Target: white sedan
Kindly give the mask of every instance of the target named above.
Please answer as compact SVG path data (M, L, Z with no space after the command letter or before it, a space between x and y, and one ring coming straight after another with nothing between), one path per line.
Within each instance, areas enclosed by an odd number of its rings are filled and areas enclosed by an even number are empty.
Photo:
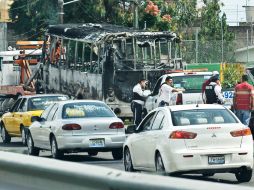
M71 101L67 101L54 103L45 110L40 117L36 116L32 117L34 121L30 127L27 136L28 154L33 155L39 155L40 150L51 150L53 158L61 158L64 153L81 152L88 152L89 155L94 156L99 152L111 151L114 159L122 159L123 154L122 147L126 137L125 134L124 124L113 112L106 104L100 101L90 100L73 100Z
M220 105L207 105L201 104L199 105L183 105L164 107L160 107L150 112L143 120L138 127L132 126L127 127L126 133L132 133L127 139L124 145L124 165L126 171L144 170L147 171L156 171L163 174L173 174L196 173L206 176L211 176L217 173L234 173L239 182L249 182L252 176L253 160L253 142L251 132L249 128L242 124L232 112L226 108Z

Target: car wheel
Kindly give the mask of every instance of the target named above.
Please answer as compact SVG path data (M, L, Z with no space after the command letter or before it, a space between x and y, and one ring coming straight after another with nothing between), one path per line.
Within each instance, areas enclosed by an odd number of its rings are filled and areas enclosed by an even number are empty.
M51 140L51 149L52 157L56 159L61 159L63 156L63 152L58 149L57 141L56 141L55 137L52 137Z
M1 135L3 143L7 143L5 144L10 143L11 139L10 135L9 135L4 126L5 125L2 125L1 130Z
M23 126L21 129L21 133L22 143L23 145L27 145L27 137L26 132Z
M130 152L128 148L127 147L124 151L124 165L125 171L132 172L134 172L135 171L133 167L132 160Z
M92 151L88 151L88 155L91 156L96 156L98 153L98 151L96 151L90 150Z
M33 136L29 133L27 136L27 140L28 152L29 155L38 156L39 156L39 152L40 152L39 148L35 147L34 148L34 143L32 137Z
M121 160L123 157L123 152L122 148L120 148L112 151L112 155L115 161L116 160Z
M252 169L248 169L244 168L246 169L242 169L235 173L236 178L238 181L239 182L249 182L251 180L252 176Z
M210 177L214 176L215 173L203 173L202 176L205 177Z
M155 162L156 170L156 172L160 175L166 175L166 173L163 161L161 156L159 152L156 154Z

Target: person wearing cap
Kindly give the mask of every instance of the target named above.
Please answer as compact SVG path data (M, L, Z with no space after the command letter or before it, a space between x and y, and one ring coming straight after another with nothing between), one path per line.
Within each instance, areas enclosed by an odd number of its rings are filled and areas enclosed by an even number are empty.
M205 103L208 104L224 104L225 102L225 100L222 93L222 89L221 85L218 74L217 76L215 76L211 77L211 82L206 86L205 91Z
M144 91L148 81L146 79L143 79L139 80L138 84L135 85L133 89L133 96L131 105L131 109L133 113L134 125L135 123L137 127L138 126L142 119L142 115L143 107L145 103L145 101L148 96L148 95L144 93Z
M173 78L171 76L167 76L164 83L163 82L160 88L158 99L158 103L159 103L158 105L159 107L168 106L170 105L172 94L174 92L179 92L183 90L173 88L172 85L173 87Z
M207 85L209 85L214 78L219 78L219 72L217 71L213 71L212 74L212 76L202 84L202 92L201 90L202 95L202 99L204 103L206 103L205 90Z
M236 85L234 92L233 106L235 111L236 116L237 116L242 123L246 125L249 123L247 122L250 118L251 111L254 110L254 90L253 86L248 83L248 77L245 73L244 75L242 75L241 83Z

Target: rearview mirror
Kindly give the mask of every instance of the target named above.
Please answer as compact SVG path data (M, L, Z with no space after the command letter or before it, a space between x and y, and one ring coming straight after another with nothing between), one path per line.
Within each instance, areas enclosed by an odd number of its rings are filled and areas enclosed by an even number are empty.
M136 125L135 124L131 125L127 126L127 127L125 131L126 134L131 134L136 132Z

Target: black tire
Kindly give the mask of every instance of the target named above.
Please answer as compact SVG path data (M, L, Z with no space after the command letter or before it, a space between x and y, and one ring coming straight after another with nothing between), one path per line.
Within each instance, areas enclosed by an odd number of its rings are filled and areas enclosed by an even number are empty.
M96 156L98 153L98 151L90 150L89 152L88 150L88 155L91 156Z
M251 180L252 176L252 169L248 169L244 168L246 169L242 169L235 173L236 179L239 180L237 181L241 183L244 182L249 182Z
M26 131L24 127L21 127L21 132L22 144L26 146L27 144L27 136Z
M2 123L1 130L1 135L3 143L7 144L11 142L11 137L6 130L4 125Z
M31 134L29 132L27 135L27 143L28 151L28 155L39 156L40 149L34 146L34 142Z
M51 140L51 149L52 157L55 159L61 159L63 156L64 155L63 152L58 149L57 141L56 141L55 137L52 137Z
M114 160L121 160L123 157L123 152L122 148L118 148L120 149L116 149L112 151L112 155Z
M124 165L125 171L132 172L136 171L134 170L131 156L130 152L128 148L127 147L124 151Z
M166 175L166 173L163 161L161 156L159 152L156 153L155 161L155 165L157 174L162 175Z

